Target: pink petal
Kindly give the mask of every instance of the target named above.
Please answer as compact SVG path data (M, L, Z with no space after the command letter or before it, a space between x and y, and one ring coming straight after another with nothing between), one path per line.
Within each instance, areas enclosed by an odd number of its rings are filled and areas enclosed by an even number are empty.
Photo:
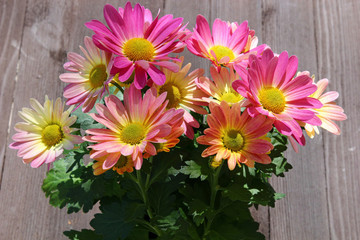
M166 78L163 72L156 68L155 66L151 65L149 69L148 68L148 73L155 84L160 85L160 86L164 84L166 80Z
M145 87L147 78L147 74L145 70L142 68L139 67L135 68L135 70L134 85L137 89L141 89Z
M112 153L114 154L109 154L105 161L104 162L102 166L102 167L104 170L112 168L117 162L119 159L121 155L121 153Z

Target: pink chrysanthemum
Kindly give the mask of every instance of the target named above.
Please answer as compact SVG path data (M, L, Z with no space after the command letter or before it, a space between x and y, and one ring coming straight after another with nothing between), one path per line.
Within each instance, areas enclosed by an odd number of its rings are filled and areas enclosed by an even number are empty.
M289 58L287 52L282 52L278 57L274 57L273 53L270 49L266 49L261 58L251 55L250 60L250 67L246 74L240 67L235 67L243 81L238 80L233 83L234 89L249 100L251 104L247 109L251 117L260 114L265 115L275 120L274 125L280 133L289 136L293 136L301 145L306 144L301 139L303 135L301 127L297 121L301 121L315 125L321 125L321 120L308 108L319 108L323 106L320 101L314 98L307 97L315 92L317 88L313 83L312 79L308 76L304 75L293 78L297 70L297 59L295 55Z
M185 57L180 57L180 62L178 63L180 70L176 73L173 72L167 69L162 69L166 77L166 82L161 86L155 85L159 95L164 92L167 92L167 96L166 98L169 102L167 106L167 109L173 108L177 109L184 108L184 118L183 127L185 131L186 136L193 139L194 135L194 131L193 128L198 128L199 124L189 111L192 111L201 114L207 114L207 111L199 105L204 105L202 98L206 96L196 85L195 81L204 74L204 69L197 69L193 71L188 74L191 67L191 63L189 63L182 68L181 68Z
M210 110L211 114L208 115L207 121L210 128L204 130L204 135L197 138L197 143L210 146L202 152L202 157L206 157L215 155L214 160L215 162L219 162L224 159L228 159L227 163L230 170L233 170L237 164L243 163L250 167L253 167L255 162L266 164L271 163L271 158L266 154L273 149L272 143L263 137L272 129L273 120L262 115L259 115L252 118L246 111L241 114L241 108L239 103L234 104L231 108L228 104L223 101L220 105L212 102L210 104Z
M247 20L240 24L234 23L228 23L219 19L215 19L212 29L212 33L211 35L210 27L206 19L202 15L198 15L196 22L196 27L194 28L193 35L186 41L189 51L198 56L209 59L216 66L230 66L234 64L238 64L248 59L250 53L259 55L259 57L266 47L266 45L255 46L257 43L257 39L254 35L254 31L250 32Z
M140 169L143 161L143 153L147 153L152 156L157 154L154 144L165 142L164 138L170 134L172 130L172 124L182 121L183 113L183 109L175 110L176 109L165 110L167 104L166 97L166 93L162 94L158 97L155 89L151 88L145 93L143 98L140 90L131 85L130 88L125 89L124 98L124 104L114 95L105 98L105 105L97 104L96 107L98 114L91 114L94 120L106 126L109 129L90 129L85 132L90 135L83 138L86 140L97 144L89 146L95 151L90 157L94 159L98 159L103 156L108 155L103 164L102 168L106 170L112 168L118 161L121 156L131 156L136 169Z
M64 90L64 97L68 99L66 103L68 105L75 105L82 106L83 112L87 112L92 109L97 99L101 98L106 90L108 93L108 86L107 84L110 79L110 72L111 68L112 54L107 53L97 48L90 37L85 37L84 41L86 49L80 46L81 50L85 56L85 58L78 54L72 52L68 53L69 62L64 64L64 68L72 73L64 73L59 76L63 82L69 83Z
M157 85L163 85L165 81L165 74L155 66L161 66L169 69L172 71L177 72L179 68L177 64L168 60L175 59L168 56L170 53L181 51L185 46L183 42L179 41L184 35L182 23L183 19L179 18L173 19L172 15L166 15L160 18L158 16L153 20L148 10L139 4L135 4L134 9L128 1L123 10L121 7L118 12L112 5L105 5L104 10L104 16L109 29L102 23L96 20L86 23L86 26L94 31L93 39L96 45L100 48L118 55L115 59L113 73L118 73L119 81L124 82L135 72L134 79L135 88L142 89L146 84L148 74Z
M31 167L36 168L40 166L44 163L50 163L55 161L56 157L62 154L64 148L69 150L73 148L75 144L81 143L82 141L81 137L76 135L71 135L71 132L77 130L69 127L76 121L76 116L69 116L73 107L70 108L64 112L64 105L59 97L54 104L46 95L44 106L42 106L36 99L30 99L30 105L34 109L24 108L19 112L19 116L26 122L20 122L15 125L15 129L18 133L14 134L13 137L14 142L10 144L10 148L17 149L18 151L17 155L23 159L24 163L30 163Z
M228 69L224 68L221 68L219 73L215 67L210 67L210 71L213 81L206 77L200 77L196 82L196 84L208 97L203 98L204 101L208 102L215 102L219 104L223 101L227 102L230 106L235 103L245 104L245 98L233 89L232 84L235 80L239 80L239 75L234 72L233 68Z
M329 83L328 79L320 79L316 84L318 89L309 97L312 97L319 100L323 105L322 107L317 109L313 109L315 112L317 117L319 117L322 123L321 123L320 127L325 129L333 134L340 135L340 130L339 126L332 121L342 121L347 119L347 117L344 113L344 110L334 102L338 97L339 93L335 91L331 91L324 93L325 90ZM315 132L319 134L318 126L314 126L308 123L301 123L304 127L309 137L312 138L315 136ZM310 76L310 72L302 72L297 75L305 75ZM314 79L314 75L312 78Z

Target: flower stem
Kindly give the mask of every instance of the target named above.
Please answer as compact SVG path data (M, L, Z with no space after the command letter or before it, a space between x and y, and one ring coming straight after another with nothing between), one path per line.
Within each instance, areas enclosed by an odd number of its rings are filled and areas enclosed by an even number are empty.
M210 187L211 191L210 202L210 208L214 210L215 204L215 202L218 190L218 180L221 170L223 163L221 163L221 165L216 168L215 172L211 175L210 176ZM204 236L205 236L209 234L211 225L216 215L216 211L214 211L215 213L214 215L209 218L205 227Z
M150 186L150 184L151 170L149 174L147 174L145 185L145 190L147 191ZM149 159L150 165L152 170L152 168L153 156L150 156Z
M114 81L111 81L111 85L112 84L118 89L120 89L118 90L122 92L122 94L124 94L124 90L119 84Z
M139 189L139 193L140 193L147 210L147 213L150 219L150 221L153 219L154 215L150 206L147 191L149 186L146 186L149 184L150 180L150 175L149 173L146 179L146 183L144 183L141 172L140 170L136 170L136 178L133 174L129 174L130 178L136 183ZM141 222L141 224L146 225L148 229L149 229L160 237L162 234L161 230L155 225L151 224L152 223L144 220L137 220Z
M147 208L147 212L149 216L150 220L151 219L153 218L153 214L151 209L149 205L149 202L147 194L147 189L146 191L145 186L142 180L141 172L138 170L136 170L137 179L137 183L139 187L144 203Z

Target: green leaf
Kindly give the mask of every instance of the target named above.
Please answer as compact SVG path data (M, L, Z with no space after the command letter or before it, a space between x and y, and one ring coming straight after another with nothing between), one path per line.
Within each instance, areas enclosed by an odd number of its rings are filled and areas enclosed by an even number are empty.
M126 239L127 240L145 240L149 239L149 232L146 230L142 228L138 227L134 227L132 231L131 231L129 235Z
M175 210L171 212L171 213L164 217L162 217L157 220L158 224L159 227L164 231L175 231L179 229L181 227L175 223L179 222L178 221L180 217L180 214L178 210Z
M250 202L255 204L259 204L264 206L268 205L272 207L274 207L275 200L276 200L275 196L276 192L275 191L269 183L265 183L263 182L259 179L254 179L250 186L249 187L249 191L251 192L252 196Z
M135 224L134 220L137 218L141 218L144 214L145 208L144 204L139 203L135 202L130 202L123 200L120 202L116 199L108 199L100 201L100 209L102 213L96 214L94 219L89 224L94 228L96 233L102 235L104 239L111 240L126 239L134 228Z
M67 166L73 164L66 159L60 159L54 162L54 167L47 174L47 176L44 180L42 188L45 193L46 197L49 197L49 201L52 206L62 208L67 205L68 213L77 212L82 209L84 212L88 212L99 199L105 196L114 196L121 198L124 193L120 186L116 177L112 176L111 171L107 172L100 176L94 176L91 164L84 166L81 161L77 167L77 165L71 169Z
M156 215L162 216L166 216L167 215L173 210L176 203L176 197L173 193L179 189L180 185L179 185L183 178L182 176L176 176L178 177L173 177L169 179L165 182L157 182L152 185L149 189L148 191L148 195L150 196L149 202L151 207L154 211Z
M189 203L189 214L191 214L193 218L193 220L197 227L204 223L205 218L212 218L214 214L214 210L210 208L210 206L202 201L198 199L194 199L193 201Z
M42 189L45 193L45 197L49 197L49 202L52 206L62 208L66 205L67 201L66 195L69 190L72 186L72 181L70 177L70 173L66 173L67 163L64 159L60 159L54 162L54 167L48 172L46 177L43 182Z
M83 229L80 232L75 230L65 231L62 233L70 239L73 240L101 240L103 239L100 235L96 234L93 230Z
M274 174L277 176L284 177L284 173L292 169L292 166L288 163L286 158L284 156L284 152L286 151L287 147L286 145L288 141L287 136L285 136L281 134L274 128L268 135L271 139L271 143L273 144L274 148L269 155L273 161L269 164L261 164L257 163L255 164L255 168L262 171L263 173L270 174Z
M82 112L82 107L80 107L71 114L77 116L77 119L75 125L74 123L74 127L84 130L95 128L105 128L105 126L99 123L98 123L87 113ZM88 112L90 113L96 113L96 109L94 107L93 109Z
M279 200L285 197L286 195L283 193L275 193L274 196L275 200Z
M210 168L209 167L206 159L203 159L203 163L202 161L199 165L199 160L198 162L192 161L194 160L186 161L185 160L186 166L183 166L180 170L180 172L186 175L189 175L190 178L199 178L200 176L201 181L205 180L208 176L210 172Z
M237 201L233 201L229 202L227 201L221 204L222 208L218 215L216 217L211 226L211 230L206 239L215 240L237 240L241 239L246 240L264 240L265 238L261 233L257 232L259 224L255 222L252 217L248 208L248 204L244 202Z
M201 239L197 231L197 227L193 224L191 220L188 219L186 214L185 213L182 209L183 208L179 208L179 209L172 212L166 217L163 218L158 220L159 224L159 226L163 229L164 233L165 234L157 239L162 240L182 240L186 239L193 240L201 240Z
M233 201L239 200L245 202L249 202L252 196L252 194L246 186L247 185L242 184L239 182L235 182L235 183L224 189L224 196L226 196Z
M181 164L181 155L176 152L173 150L169 152L162 152L155 156L154 156L152 165L151 170L152 168L150 182L149 186L153 183L160 181L162 181L167 178L168 178L169 174L168 171L171 167L176 166ZM175 174L171 174L169 175L173 175Z
M118 183L117 176L113 176L111 171L99 176L94 176L93 171L91 165L87 166L84 166L73 171L72 173L74 185L69 191L67 195L69 199L68 209L68 213L77 212L81 209L85 212L87 212L92 209L93 205L100 199L107 196L116 196L119 200L125 193Z

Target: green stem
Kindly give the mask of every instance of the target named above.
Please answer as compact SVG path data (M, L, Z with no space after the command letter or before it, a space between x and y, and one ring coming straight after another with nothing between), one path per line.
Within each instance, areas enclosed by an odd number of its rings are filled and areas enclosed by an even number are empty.
M141 172L138 170L136 170L137 177L137 181L140 191L141 194L146 207L147 207L147 212L149 216L150 220L151 219L153 218L153 214L151 209L149 205L149 199L148 201L147 191L144 184L142 180Z
M158 234L156 235L161 236L161 232L157 227L152 225L148 222L144 220L143 220L138 219L134 221L137 222L139 224L141 224L147 228L152 232Z
M210 175L210 185L211 191L210 204L210 208L214 210L215 202L218 190L218 180L221 170L223 163L221 163L221 165L217 167L214 173L215 174ZM209 218L205 227L205 229L204 236L208 235L210 230L211 225L216 215L215 213L214 215L210 218ZM214 211L215 212L216 214L216 211Z
M119 84L114 81L111 81L111 85L112 84L118 88L122 93L123 94L124 94L124 90Z
M147 174L145 185L145 190L147 191L150 186L150 184L151 170L149 174ZM150 165L152 170L152 168L153 157L152 155L149 159Z
M150 206L147 194L147 190L143 182L140 170L136 170L136 177L132 174L126 174L131 177L129 178L133 181L138 185L139 191L142 197L144 203L146 207L148 215L150 219L151 220L154 216L154 215L150 207ZM153 226L151 223L144 220L138 220L136 221L145 225L149 228L151 228L153 232L160 236L162 235L161 231L157 226Z

